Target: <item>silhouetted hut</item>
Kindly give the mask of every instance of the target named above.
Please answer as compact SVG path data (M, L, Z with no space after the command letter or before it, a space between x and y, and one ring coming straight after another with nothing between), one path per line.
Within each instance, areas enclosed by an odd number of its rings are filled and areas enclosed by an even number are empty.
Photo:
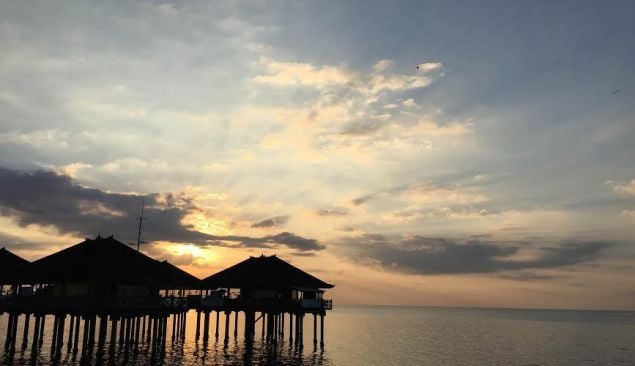
M118 241L112 237L89 239L33 262L31 266L31 276L33 283L44 286L37 294L43 296L65 298L77 302L72 298L101 298L101 303L105 304L103 298L116 298L120 304L124 298L157 298L162 290L198 288L198 279L166 262L159 262Z
M0 250L0 289L5 285L17 286L27 282L26 275L30 262L16 255L3 247Z
M202 311L214 310L227 312L245 312L245 338L253 337L256 319L255 315L256 311L262 313L261 319L266 315L267 327L267 336L275 339L276 335L283 332L284 316L287 312L291 321L296 317L296 340L302 344L302 319L307 314L314 314L314 343L316 342L317 316L321 316L322 334L323 332L323 322L326 311L332 309L332 302L323 298L324 289L329 289L335 286L319 279L280 259L276 255L270 256L251 257L244 261L206 278L202 282L204 288L217 290L207 299L202 300ZM218 294L224 294L222 301L217 301ZM290 333L292 333L292 322L290 322Z
M30 316L35 315L32 351L36 353L42 346L46 315L55 315L51 341L51 356L60 357L64 340L67 335L67 347L74 352L81 348L83 356L90 355L96 340L98 354L102 353L106 338L106 330L110 328L111 352L117 342L127 350L143 341L151 342L153 351L164 350L168 319L172 315L172 337L182 337L185 333L185 314L190 307L183 295L186 289L198 289L200 280L166 262L157 261L116 240L112 237L89 239L29 264L27 268L29 280L35 290L32 296L17 296L9 298L5 307L9 313L5 349L14 352L17 336L17 324L24 313L24 331L22 347L26 347L28 336ZM70 316L68 335L64 333L66 319ZM81 346L79 340L80 324L83 320L83 327ZM178 290L176 297L170 290ZM95 334L99 322L99 333ZM108 319L112 324L107 327Z

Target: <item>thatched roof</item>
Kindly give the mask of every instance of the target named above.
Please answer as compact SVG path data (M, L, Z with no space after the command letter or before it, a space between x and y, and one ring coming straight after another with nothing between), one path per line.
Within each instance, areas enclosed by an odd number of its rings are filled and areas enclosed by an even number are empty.
M186 272L166 261L161 262L157 262L163 267L163 273L161 276L161 280L164 284L163 288L178 289L192 289L199 288L201 284L201 280Z
M114 281L131 284L151 285L163 288L188 288L190 281L195 282L199 280L166 262L159 262L118 241L112 237L89 239L38 260L32 263L32 275L35 282L47 283L64 282L81 282Z
M22 283L27 273L30 262L12 253L5 248L0 248L0 284L17 284Z
M324 288L331 288L335 286L325 282L280 259L274 255L269 257L263 256L250 258L224 270L206 278L202 281L205 288L230 288L253 289L280 289L292 287L317 289Z

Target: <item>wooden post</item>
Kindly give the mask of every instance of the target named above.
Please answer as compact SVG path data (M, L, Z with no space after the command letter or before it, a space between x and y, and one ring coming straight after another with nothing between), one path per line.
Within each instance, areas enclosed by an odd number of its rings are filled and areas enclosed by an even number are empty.
M324 346L324 314L321 314L320 317L320 346L323 350Z
M230 311L225 311L225 326L224 341L225 345L227 345L229 338L229 325L231 313Z
M187 312L183 312L182 314L182 318L181 339L184 341L186 337L187 316Z
M92 354L93 348L95 344L95 340L96 322L96 315L93 315L90 319L89 337L88 342L89 348L88 350L89 354Z
M71 315L70 316L70 320L68 336L67 347L67 352L71 352L73 343L73 333L75 326L75 316Z
M203 340L206 344L208 342L209 338L209 319L210 313L211 312L207 311L204 313L204 317L203 336Z
M86 356L87 354L88 339L89 327L89 318L85 317L84 318L84 322L82 340L82 358Z
M317 345L317 314L315 313L313 313L313 339L314 349Z
M156 350L158 337L157 332L159 328L158 327L158 318L156 317L152 317L151 320L152 328L152 332L148 333L151 334L151 339L153 353Z
M288 313L290 314L289 319L289 340L291 346L293 343L293 315L292 313Z
M176 330L177 320L177 314L173 314L172 317L172 333L171 340L172 338L172 343L174 343Z
M261 312L261 327L262 325L261 332L261 336L264 340L265 335L266 323L266 317L264 312Z
M154 321L154 317L152 315L148 315L147 328L146 338L146 342L147 344L151 344L152 340L153 326Z
M285 314L283 311L280 315L281 317L280 333L280 337L283 341L284 339L284 326Z
M118 317L114 316L115 315L110 315L111 323L110 343L109 347L110 351L110 353L113 353L116 345L117 335L117 327Z
M57 336L57 341L55 353L57 358L59 358L63 344L64 333L65 323L66 314L62 314L60 317L59 324L58 323L59 328Z
M219 337L219 327L220 315L220 311L217 311L216 314L215 334L215 338L218 339Z
M245 311L245 331L244 336L245 340L250 342L254 340L253 339L255 335L255 312L253 311Z
M199 310L197 310L196 321L196 327L195 340L198 341L200 337L200 321L201 311Z
M33 333L33 339L31 352L34 356L35 355L37 351L39 343L39 336L40 328L41 316L37 315L35 315L35 321Z
M6 332L5 347L5 352L9 350L11 348L12 338L13 322L15 321L14 314L9 312L8 316Z
M145 340L146 328L146 315L142 315L141 320L142 320L141 327L142 333L141 331L141 336L140 343L143 343L144 338Z
M53 331L51 339L50 353L51 357L55 355L55 350L57 342L57 339L59 327L59 323L60 319L58 314L55 314L54 318Z
M73 352L76 353L78 352L79 332L81 318L78 314L78 316L76 316L74 335L73 348Z
M22 349L26 349L28 341L28 336L30 317L30 313L26 313L25 316L24 327L23 334Z
M119 345L120 349L122 347L124 343L124 338L126 329L126 320L128 320L124 317L122 317L120 322L119 339Z
M43 344L44 340L44 331L46 316L46 314L43 314L42 317L40 325L39 336L39 347L37 348L41 348Z
M135 321L135 332L134 339L135 351L139 350L138 349L139 340L141 324L141 320L139 316L136 316Z
M107 321L104 315L100 315L99 318L99 328L97 344L97 353L99 357L103 354L103 350L105 342L106 334L106 321Z
M167 320L167 316L164 315L162 318L163 318L163 322L162 320L163 325L162 329L163 329L162 333L163 337L162 336L161 352L161 356L162 360L165 356L166 350L166 344Z

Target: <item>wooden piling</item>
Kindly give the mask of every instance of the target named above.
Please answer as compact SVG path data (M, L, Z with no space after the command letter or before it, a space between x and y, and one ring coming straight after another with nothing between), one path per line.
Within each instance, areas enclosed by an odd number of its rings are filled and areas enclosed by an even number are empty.
M320 346L323 350L324 346L324 314L321 314L320 317Z
M76 316L75 328L74 333L73 349L73 353L77 353L78 351L79 333L81 318L80 316Z
M62 314L60 317L58 324L59 329L57 333L57 339L55 352L56 358L59 358L63 345L64 334L65 322L66 314Z
M313 313L313 340L314 348L316 347L317 343L317 314Z
M59 323L60 319L58 314L55 314L54 319L53 330L51 340L50 353L51 357L55 355L55 350L57 342L56 343L57 339L59 327Z
M37 315L35 315L35 322L33 332L33 337L31 353L34 355L38 352L37 351L39 344L39 336L40 328L41 316Z
M225 311L225 326L224 341L225 345L227 345L229 338L229 327L231 312L229 311Z
M237 311L235 312L234 327L234 337L236 340L238 333L238 322L239 312Z
M219 337L219 329L220 315L220 311L217 311L216 314L215 334L215 338L218 339Z
M42 319L40 324L39 337L39 348L41 348L43 344L44 340L44 328L45 326L46 314L42 315Z
M71 315L70 316L70 320L68 336L67 345L67 352L69 352L72 350L73 340L73 333L75 326L75 316Z
M289 337L290 347L293 343L293 314L291 313L289 313Z
M208 311L207 310L204 314L204 318L203 335L203 340L206 344L208 342L209 336L209 320L210 312Z
M28 336L30 317L30 313L26 313L25 316L24 327L23 332L22 349L26 349L28 342Z
M110 343L109 347L110 351L110 353L113 353L116 346L117 336L117 329L118 317L113 315L110 315L111 322Z

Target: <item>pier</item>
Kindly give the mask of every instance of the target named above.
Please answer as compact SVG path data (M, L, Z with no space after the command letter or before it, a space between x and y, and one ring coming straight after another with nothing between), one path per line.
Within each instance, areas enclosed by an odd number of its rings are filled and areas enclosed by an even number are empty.
M160 360L164 357L167 342L179 342L185 339L187 327L195 326L195 341L206 345L212 337L226 346L231 338L238 338L240 316L244 341L248 346L258 336L273 347L284 341L299 351L306 345L303 338L306 317L313 331L311 342L314 348L324 348L325 313L332 308L332 301L324 298L324 290L334 287L274 256L253 257L201 280L165 261L157 261L110 237L97 237L82 242L30 263L5 249L0 249L0 322L7 324L3 340L4 354L10 358L16 351L31 352L32 357L40 357L44 344L50 345L50 360L58 360L64 354L84 360L99 360L106 354L123 353L125 357L134 357L141 351L149 353L152 360ZM196 321L187 322L188 312L194 312ZM45 324L52 324L52 330L45 334ZM257 323L261 329L260 335L255 333Z

